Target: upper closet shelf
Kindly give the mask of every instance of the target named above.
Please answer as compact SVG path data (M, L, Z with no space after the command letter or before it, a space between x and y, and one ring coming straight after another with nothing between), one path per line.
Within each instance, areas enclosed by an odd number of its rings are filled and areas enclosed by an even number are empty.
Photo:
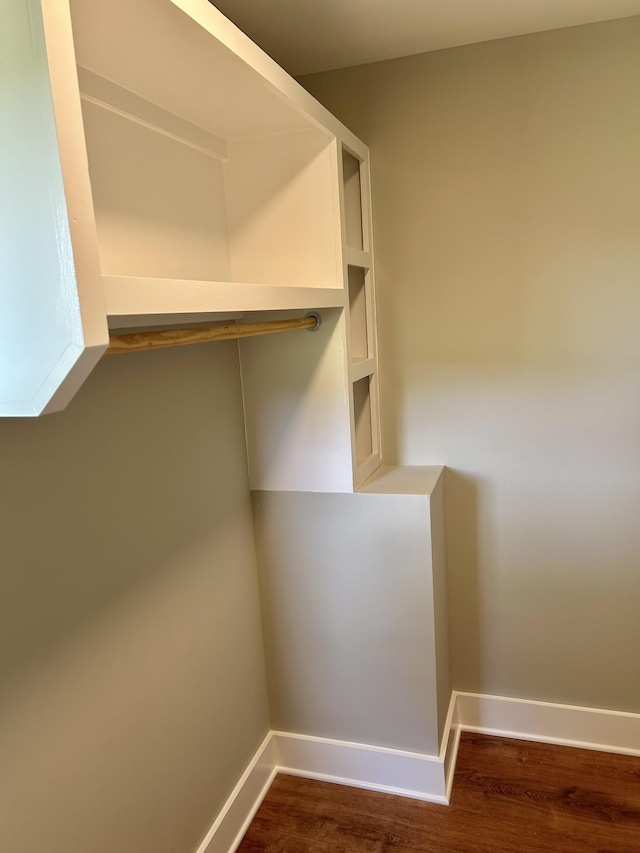
M370 268L371 264L371 256L370 252L357 249L351 247L347 247L346 252L347 262L349 266L360 267L366 269Z
M315 309L344 306L345 298L343 290L336 288L277 286L239 283L112 276L104 276L103 280L105 293L107 315L111 318L123 316L151 314L156 315L168 315L222 312L255 312L259 311Z

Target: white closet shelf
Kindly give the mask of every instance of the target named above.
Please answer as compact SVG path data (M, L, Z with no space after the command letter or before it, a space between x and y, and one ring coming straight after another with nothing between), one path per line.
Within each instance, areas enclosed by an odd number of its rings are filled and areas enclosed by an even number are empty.
M371 254L367 251L351 247L347 247L346 251L347 263L350 266L368 269L371 267Z
M366 358L358 358L353 360L350 369L350 378L351 382L355 382L361 379L374 374L376 369L375 360L370 357Z
M443 477L445 469L443 466L400 466L382 465L358 488L359 492L372 494L389 495L422 495L429 496L433 494L441 477Z
M172 315L188 313L215 313L315 309L345 306L345 295L343 290L336 287L328 288L284 286L244 283L114 276L103 276L103 282L107 315L111 318L134 315Z

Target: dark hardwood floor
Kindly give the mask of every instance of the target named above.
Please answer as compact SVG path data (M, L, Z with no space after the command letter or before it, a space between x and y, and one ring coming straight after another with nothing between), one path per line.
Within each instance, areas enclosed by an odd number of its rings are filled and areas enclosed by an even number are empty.
M640 758L464 733L461 740L450 807L289 776L278 776L238 849L238 853L544 853L640 853Z

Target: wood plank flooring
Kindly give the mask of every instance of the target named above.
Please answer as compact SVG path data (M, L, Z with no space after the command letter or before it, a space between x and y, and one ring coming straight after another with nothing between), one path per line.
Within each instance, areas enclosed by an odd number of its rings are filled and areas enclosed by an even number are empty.
M237 851L240 853L640 853L640 758L464 733L460 744L451 805L447 807L365 790L287 776L278 776Z

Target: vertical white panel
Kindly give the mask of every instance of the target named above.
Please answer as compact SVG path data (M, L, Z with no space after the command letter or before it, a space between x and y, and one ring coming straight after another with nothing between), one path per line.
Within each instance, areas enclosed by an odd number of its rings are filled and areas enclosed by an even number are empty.
M432 492L430 502L430 524L433 582L434 608L434 624L438 710L438 732L440 747L448 734L446 723L452 688L449 631L449 604L446 547L445 508L444 501L445 477L440 475Z
M35 414L32 401L50 372L61 361L70 366L82 350L82 335L73 261L48 75L43 29L39 3L26 0L3 0L0 35L0 269L0 413Z
M0 116L0 358L0 415L32 415L64 406L99 358L107 339L92 209L82 131L69 12L65 2L46 0L42 5L36 0L0 0ZM79 285L85 290L79 298Z
M310 130L236 141L229 144L230 157L225 165L232 268L234 281L305 287L341 287L341 264L338 258L336 226L338 198L332 165L330 136L319 131Z

